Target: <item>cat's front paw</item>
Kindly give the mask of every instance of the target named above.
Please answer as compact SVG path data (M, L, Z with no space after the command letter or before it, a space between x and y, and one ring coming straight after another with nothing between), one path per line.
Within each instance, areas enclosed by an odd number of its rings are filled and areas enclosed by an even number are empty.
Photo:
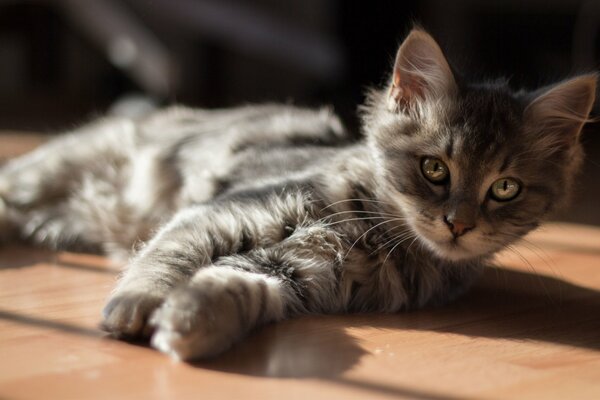
M125 292L114 295L108 302L103 310L103 320L101 327L106 331L119 338L149 338L152 332L152 327L148 324L148 320L153 311L165 300L160 296L137 292Z
M187 360L214 356L229 348L240 336L239 316L232 298L226 293L220 293L212 288L201 288L189 286L177 290L170 295L160 308L155 311L150 320L150 324L156 328L151 340L152 346L165 353L179 360Z

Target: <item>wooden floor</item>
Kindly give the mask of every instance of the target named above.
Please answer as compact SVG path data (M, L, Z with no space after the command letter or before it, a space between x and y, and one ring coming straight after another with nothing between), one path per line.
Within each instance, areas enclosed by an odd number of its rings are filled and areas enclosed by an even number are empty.
M488 270L483 279L469 295L449 307L403 314L306 317L263 328L232 350L217 359L193 364L178 363L145 346L110 340L97 328L103 303L119 271L101 257L44 251L14 246L0 250L0 399L110 399L121 398L166 399L204 398L245 399L317 399L390 398L405 397L423 399L481 398L600 399L600 230L571 225L550 225L529 238L529 243L517 249L521 255L505 254L499 260L500 268Z
M498 260L499 267L487 270L482 280L470 294L446 308L401 314L306 317L265 327L224 355L212 360L192 364L178 363L144 345L121 342L107 338L97 327L103 303L120 269L98 256L52 252L17 246L0 248L0 399L187 399L366 399L391 398L444 399L467 398L600 399L600 229L574 225L556 224L543 227L514 252L501 255ZM10 148L11 155L29 146Z

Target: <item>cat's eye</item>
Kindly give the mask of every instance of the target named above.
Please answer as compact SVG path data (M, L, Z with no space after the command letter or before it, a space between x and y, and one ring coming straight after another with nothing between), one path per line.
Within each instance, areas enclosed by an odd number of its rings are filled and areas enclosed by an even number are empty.
M519 195L521 188L521 186L518 181L512 178L502 178L495 181L492 185L490 189L490 194L493 199L497 201L508 201L513 199Z
M421 170L426 179L435 184L441 184L446 182L449 177L449 170L446 164L440 160L436 158L430 157L424 157L421 162Z

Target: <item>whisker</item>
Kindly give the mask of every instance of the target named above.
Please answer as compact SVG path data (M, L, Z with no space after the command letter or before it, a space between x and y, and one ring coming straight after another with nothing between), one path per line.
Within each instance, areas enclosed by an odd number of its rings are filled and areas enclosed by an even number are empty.
M331 214L329 214L319 219L317 222L319 222L325 219L333 217L338 215L345 214L355 213L358 214L372 214L379 215L388 216L392 217L405 218L404 216L396 215L396 214L380 212L376 211L370 211L352 210L348 210L346 211L342 211Z
M338 221L336 221L326 224L324 224L324 227L327 227L335 225L342 223L354 221L370 220L377 219L386 219L389 217L379 216L377 217L362 217L346 219Z
M408 254L410 250L410 249L415 242L416 240L417 242L418 236L419 235L415 235L415 237L408 247L406 251L406 254Z
M375 225L366 231L355 240L346 253L343 259L344 262L346 258L350 252L356 244L361 239L371 231L381 225L391 222L401 221L402 220L397 218L395 219L390 219L379 223Z
M387 260L393 251L401 244L408 240L410 240L411 237L406 238L408 239L404 239L395 244L387 254L382 264L384 266L387 261ZM415 233L415 237L413 241L416 240L418 236L417 237Z
M519 257L522 261L526 263L530 269L538 279L538 281L543 289L548 299L549 299L552 303L554 299L552 297L548 288L544 283L541 277L537 272L531 262L518 251L518 249L513 246L510 245L506 247Z
M562 279L564 278L557 269L557 265L550 255L542 248L534 243L522 237L523 244L531 251L542 261L543 261L550 270L557 278Z
M535 254L539 260L545 263L545 264L550 270L552 274L559 279L565 278L557 271L558 267L552 258L544 249L522 236L506 232L502 235L513 237L518 239L517 243L522 245Z
M404 231L396 235L381 245L376 249L369 254L369 256L381 250L387 246L388 244L404 239L403 235L406 235L406 237L410 236L415 233L409 230L408 231Z
M358 201L363 202L361 201L377 203L388 205L393 205L389 203L384 201L373 199L364 199L352 198L350 199L346 199L340 200L330 204L320 210L322 211L335 205L346 202L354 202Z
M386 230L381 236L384 237L389 237L390 232L391 232L396 229L403 227L406 227L406 225L397 225L393 227L390 227L392 228Z
M545 250L534 243L520 236L519 238L521 242L520 244L526 247L530 251L535 254L535 256L547 266L550 271L552 275L559 279L564 280L564 276L557 270L558 268L556 264L552 258L545 252ZM562 291L562 287L559 287L559 301L562 301L563 295ZM513 235L506 233L512 236L518 237L518 235ZM542 254L542 255L537 251L538 249Z
M421 251L425 250L425 245L423 241L418 241L417 244L417 253L420 249ZM405 263L407 262L407 258L409 254L408 250L405 257ZM410 245L409 248L410 250Z

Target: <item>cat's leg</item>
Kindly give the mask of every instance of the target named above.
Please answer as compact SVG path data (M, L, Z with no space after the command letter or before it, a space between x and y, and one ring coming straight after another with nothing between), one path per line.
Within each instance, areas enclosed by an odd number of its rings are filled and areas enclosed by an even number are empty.
M130 263L111 296L105 308L103 325L106 330L118 336L143 336L148 334L147 317L166 297L173 288L187 282L200 267L207 266L220 257L233 254L246 252L254 248L269 246L282 240L286 235L286 224L298 224L306 218L305 200L302 196L291 195L283 198L275 197L264 202L232 203L234 202L201 205L186 209L179 213L155 235Z
M74 132L59 137L22 156L10 160L0 167L0 236L7 236L9 232L15 234L20 231L22 235L27 235L27 231L38 232L40 237L46 237L57 229L52 228L47 235L42 232L51 225L55 227L68 213L63 213L68 198L76 187L81 184L83 177L95 169L104 170L117 167L126 157L125 152L132 147L130 143L134 140L135 128L132 122L122 119L106 119L86 126ZM45 222L37 227L33 227L35 221ZM69 222L63 226L72 226Z
M246 254L223 257L209 267L199 270L188 284L175 290L152 316L151 323L157 327L151 341L154 347L179 359L189 359L213 356L225 350L245 336L255 327L301 313L317 313L338 312L344 309L344 297L341 293L341 268L343 256L347 247L335 231L317 224L310 227L300 228L282 242L268 248L256 249Z
M237 127L238 135L232 146L235 150L267 142L277 142L281 141L317 143L337 143L348 138L348 133L337 116L329 108L322 108L318 110L279 106L270 113L258 118L245 122Z
M195 276L193 282L173 291L162 305L152 315L150 322L156 328L151 341L153 347L178 359L184 360L215 355L225 350L244 336L253 327L271 321L281 320L288 314L286 304L286 289L279 279L265 275L249 272L226 266L208 266Z
M133 122L123 119L110 118L90 124L75 131L58 137L32 151L21 156L10 160L0 168L0 195L7 205L24 208L32 207L40 203L44 203L65 195L72 188L71 184L94 166L102 165L106 167L118 160L119 156L125 157L125 149L130 148L134 139L135 127Z

